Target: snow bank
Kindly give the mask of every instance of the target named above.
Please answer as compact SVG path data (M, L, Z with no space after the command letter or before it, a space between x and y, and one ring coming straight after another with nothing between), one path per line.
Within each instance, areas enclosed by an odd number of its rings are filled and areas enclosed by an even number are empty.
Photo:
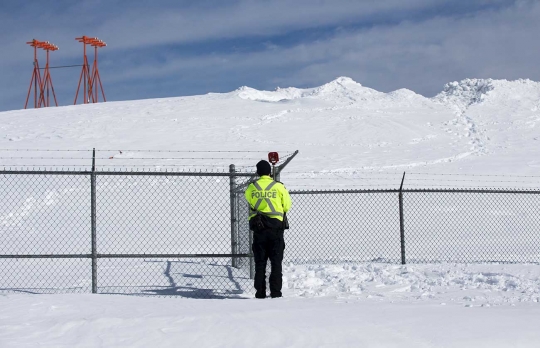
M249 100L265 102L277 102L301 98L305 96L305 91L301 89L292 88L284 88L286 89L277 88L276 91L262 91L245 86L238 89L231 94L242 99Z
M465 111L470 105L482 102L487 94L495 88L492 79L465 79L457 83L456 81L448 83L444 86L444 90L433 98L434 101L447 105L451 105L456 107L461 111Z
M476 306L510 305L525 302L540 303L540 266L534 264L528 265L506 264L449 264L399 265L368 263L366 264L317 265L289 265L285 267L285 283L289 291L289 296L312 297L326 297L375 299L379 301L438 301L442 303L453 303L469 307Z
M496 104L500 107L503 105L507 106L509 101L520 101L533 100L538 102L540 98L540 83L525 79L519 79L514 81L486 79L463 79L465 80L451 82L445 85L442 92L432 98L432 100L446 105L456 107L462 111L475 104L485 103Z

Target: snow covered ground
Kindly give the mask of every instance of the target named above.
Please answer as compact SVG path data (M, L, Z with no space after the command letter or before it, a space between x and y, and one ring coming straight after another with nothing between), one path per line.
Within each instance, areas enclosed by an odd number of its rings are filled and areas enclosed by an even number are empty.
M540 267L536 265L473 265L449 264L404 266L381 264L361 264L357 265L338 265L286 266L284 299L252 299L202 300L174 298L157 298L111 295L74 294L52 295L28 295L18 294L0 295L0 346L5 347L249 347L256 345L263 347L537 347L540 341L540 332L537 328L540 311Z
M16 152L2 151L0 166L42 165L89 166L90 149L98 149L97 169L128 166L142 168L176 169L204 165L228 169L229 164L234 163L241 169L253 170L253 163L270 151L278 151L283 154L299 150L300 154L289 166L283 178L291 189L314 186L309 181L316 176L320 187L357 187L398 186L403 172L408 172L406 187L446 186L507 187L536 186L539 163L540 83L527 80L467 80L448 84L441 93L430 99L405 89L384 93L365 87L348 78L342 77L317 88L303 89L287 88L269 92L244 87L230 93L185 97L156 99L2 112L0 149L37 149L88 150L84 153ZM260 151L253 153L139 153L134 149L168 151L194 151L219 150ZM43 159L51 156L66 158L50 160ZM460 174L456 178L439 174ZM513 175L510 178L485 175ZM209 160L196 160L207 156Z
M233 162L240 170L253 171L254 164L270 150L283 154L300 151L281 176L289 189L398 187L404 170L407 174L404 187L493 187L538 189L540 161L540 83L527 80L467 80L447 84L438 96L429 99L404 89L385 94L363 86L347 78L339 78L325 85L310 89L285 88L274 91L259 91L246 87L224 94L108 103L0 113L0 167L89 168L92 147L97 149L97 170L126 168L182 170L206 167L226 171ZM231 300L199 300L176 296L159 298L131 296L78 294L35 295L0 292L0 347L192 347L336 347L539 347L540 339L537 323L540 312L540 264L463 264L445 263L402 266L382 263L349 263L345 264L287 264L284 272L285 290L283 299L254 300L248 291ZM5 229L0 229L3 242L9 239ZM212 150L241 152L180 152ZM0 221L12 221L8 211ZM35 278L46 276L49 269ZM64 150L58 153L44 150Z

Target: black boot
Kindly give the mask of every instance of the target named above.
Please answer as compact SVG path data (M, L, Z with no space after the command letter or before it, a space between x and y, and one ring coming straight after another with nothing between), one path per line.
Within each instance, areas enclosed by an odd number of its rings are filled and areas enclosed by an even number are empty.
M277 298L282 297L282 293L281 292L277 292L275 293L271 293L271 298Z
M263 299L266 298L266 293L264 292L256 292L255 297L255 298L259 299Z

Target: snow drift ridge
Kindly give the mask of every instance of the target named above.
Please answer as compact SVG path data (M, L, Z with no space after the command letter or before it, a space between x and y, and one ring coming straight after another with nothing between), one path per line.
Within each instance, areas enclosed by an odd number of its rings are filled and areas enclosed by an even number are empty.
M505 95L520 88L520 94L529 95L533 98L540 93L540 83L522 79L514 81L486 79L467 79L447 83L441 92L432 98L426 98L408 89L400 89L388 93L384 93L364 86L348 77L340 77L330 82L318 87L302 89L292 87L286 88L278 88L274 91L259 90L244 86L232 92L233 95L242 99L265 102L278 102L306 98L334 101L351 102L388 98L394 101L430 100L439 104L456 107L462 112L472 105L484 102L491 92L497 89L500 95Z

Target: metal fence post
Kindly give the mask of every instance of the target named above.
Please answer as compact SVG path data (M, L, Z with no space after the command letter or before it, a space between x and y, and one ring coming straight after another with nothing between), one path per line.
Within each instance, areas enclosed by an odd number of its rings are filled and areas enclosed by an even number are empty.
M92 270L92 293L97 293L97 245L96 222L96 185L95 162L95 147L93 150L92 165L92 169L90 177L91 179L91 236Z
M235 174L235 165L231 164L229 167L230 173L230 201L231 217L230 215L231 223L231 254L237 254L237 247L238 245L236 229L238 219L236 215L236 186L234 172ZM238 262L237 258L233 256L232 259L232 267L237 267Z
M401 255L401 261L402 265L406 264L405 247L405 239L404 224L403 203L403 185L405 177L405 173L404 171L399 191L399 204L400 226L400 233Z

